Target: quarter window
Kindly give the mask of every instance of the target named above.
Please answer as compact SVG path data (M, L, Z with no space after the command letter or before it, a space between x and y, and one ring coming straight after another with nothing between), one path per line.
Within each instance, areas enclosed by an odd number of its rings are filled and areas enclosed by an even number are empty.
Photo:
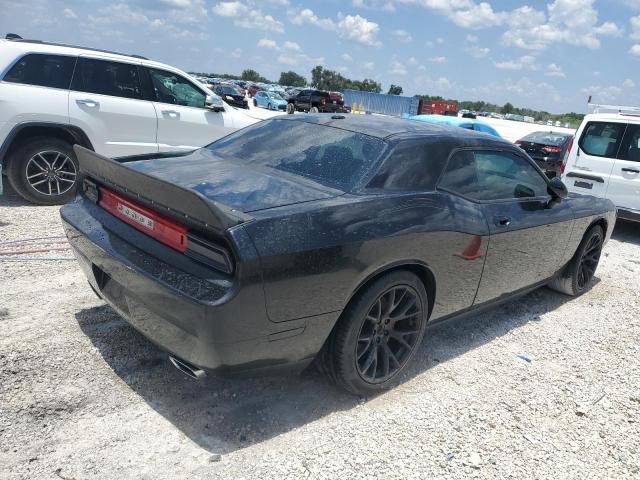
M618 159L631 161L640 162L640 124L629 124L626 130L618 155Z
M7 82L41 86L55 88L68 89L70 84L74 66L76 61L76 57L55 55L35 54L28 54L18 61L5 76L3 80Z
M582 150L589 155L612 158L616 157L625 129L626 123L600 122L589 122L585 128L580 140L579 145Z
M138 67L136 65L124 63L85 58L80 58L74 76L71 89L77 91L133 99L140 99L142 98Z
M190 82L179 75L166 71L154 69L149 69L156 102L165 103L193 107L204 108L206 97L204 93Z
M430 158L429 149L423 143L412 145L402 146L395 149L385 161L378 171L368 184L366 188L400 191L430 190L434 188L439 174L441 170L434 158Z
M537 170L524 158L507 152L472 151L462 151L455 154L448 163L447 168L440 183L441 187L479 201L506 200L511 199L543 197L547 195L547 182Z

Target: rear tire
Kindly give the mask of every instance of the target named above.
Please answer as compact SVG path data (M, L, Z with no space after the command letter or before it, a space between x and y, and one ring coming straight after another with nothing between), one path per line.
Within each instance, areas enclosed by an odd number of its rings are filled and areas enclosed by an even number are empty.
M288 103L287 106L286 110L287 114L294 114L295 112L295 107L293 103Z
M603 229L599 226L594 226L585 233L584 237L572 259L562 272L555 278L551 282L548 286L552 289L571 296L578 296L587 291L592 281L598 265L604 240L604 234Z
M414 274L407 271L395 271L376 280L360 292L346 307L332 333L325 344L317 359L321 371L328 375L337 385L357 395L367 396L392 387L420 347L427 323L428 301L426 292L421 280Z
M65 141L52 137L35 137L25 141L12 157L7 170L7 176L11 185L16 192L27 201L41 205L57 205L66 203L74 197L76 192L76 181L79 165L71 145Z
M311 106L310 113L319 113L319 111L318 107L313 106L312 108Z

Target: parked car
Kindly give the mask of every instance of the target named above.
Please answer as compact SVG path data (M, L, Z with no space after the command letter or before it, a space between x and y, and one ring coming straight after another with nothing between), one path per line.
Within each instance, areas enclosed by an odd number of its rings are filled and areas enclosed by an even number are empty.
M277 93L273 92L263 91L258 91L255 96L253 100L255 106L266 108L270 110L279 110L286 111L287 105L288 102Z
M408 117L411 120L458 127L485 133L500 138L501 136L492 126L479 120L463 117L457 117L446 115L417 115Z
M574 136L570 134L548 131L539 131L528 134L514 143L523 149L550 178L560 175L560 168L568 147Z
M640 145L640 109L631 107L615 107L613 112L607 114L608 107L596 107L596 112L585 116L575 136L576 141L571 142L568 153L561 168L562 176L570 191L588 194L609 199L617 206L619 217L640 222Z
M84 148L75 146L84 177L78 199L60 209L68 241L93 289L134 327L169 352L175 366L196 379L211 369L230 372L286 365L307 366L315 357L332 379L347 390L364 396L392 386L419 349L426 327L549 285L569 295L580 295L589 288L603 247L615 226L615 208L609 200L568 193L559 178L548 179L524 152L509 142L471 131L393 118L352 115L280 116L236 132L201 149L172 158L131 157L119 163Z
M249 108L248 103L243 92L239 88L234 85L228 84L221 84L215 87L214 92L230 105L235 107L247 109Z
M250 97L254 97L256 93L257 92L265 89L261 86L255 84L251 84L247 89L247 92L249 96Z
M196 149L237 129L258 121L228 106L219 97L185 73L172 67L135 56L22 39L4 40L0 42L0 161L6 176L17 193L30 202L47 205L64 203L73 198L78 172L78 163L72 146L79 144L110 157Z
M309 89L304 89L295 96L288 98L287 113L291 114L297 111L309 112L313 113L324 112L334 113L343 111L344 102L339 100L332 100L331 95L325 91Z

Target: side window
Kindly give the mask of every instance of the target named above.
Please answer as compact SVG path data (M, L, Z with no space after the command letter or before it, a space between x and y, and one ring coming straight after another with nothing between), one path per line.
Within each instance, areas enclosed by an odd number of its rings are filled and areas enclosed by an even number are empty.
M28 54L18 61L9 71L3 79L5 82L25 84L64 89L68 89L71 81L71 78L76 61L76 57L55 55L35 54Z
M433 158L429 158L428 149L424 144L416 144L396 148L387 158L370 181L366 188L399 191L432 190L434 187L441 169Z
M450 160L439 186L475 200L484 201L543 197L547 195L547 182L533 166L525 159L517 155L505 152L475 151L477 152L462 151L455 154Z
M618 159L631 161L640 162L640 124L629 124L626 130L618 155Z
M626 123L602 122L589 122L586 126L580 139L579 144L580 148L586 153L590 155L604 157L615 158L620 146L621 140L626 127Z
M72 90L77 91L133 99L141 99L142 97L138 66L132 64L85 58L80 58L75 72L71 87Z
M163 103L173 104L192 107L204 108L206 98L204 93L190 82L181 76L174 73L156 69L149 69L151 79L156 101Z

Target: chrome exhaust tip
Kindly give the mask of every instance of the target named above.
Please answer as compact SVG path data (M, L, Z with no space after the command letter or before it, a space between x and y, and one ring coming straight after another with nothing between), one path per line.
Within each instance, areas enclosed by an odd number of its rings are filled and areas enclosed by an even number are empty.
M185 361L170 355L169 358L174 367L186 375L196 380L200 380L206 376L206 372Z

